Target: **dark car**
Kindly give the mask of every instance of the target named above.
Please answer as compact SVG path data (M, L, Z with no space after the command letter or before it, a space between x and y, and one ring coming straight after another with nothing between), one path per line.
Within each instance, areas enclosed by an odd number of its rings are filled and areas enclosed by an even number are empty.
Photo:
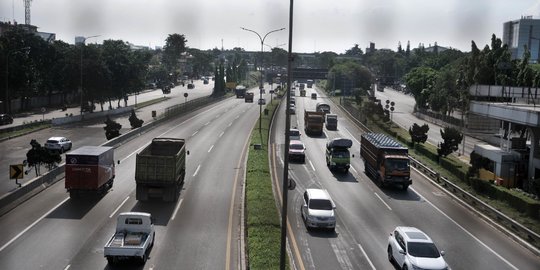
M190 82L187 86L188 89L194 89L195 87L195 85L191 83Z
M0 114L0 125L12 124L13 123L13 119L10 115L6 114Z

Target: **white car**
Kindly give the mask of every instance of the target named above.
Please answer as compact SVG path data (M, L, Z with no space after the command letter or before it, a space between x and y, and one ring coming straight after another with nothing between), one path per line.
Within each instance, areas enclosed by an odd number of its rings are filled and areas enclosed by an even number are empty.
M447 270L449 268L442 256L444 256L444 251L439 251L429 236L422 231L414 227L407 227L397 226L390 235L388 239L387 255L390 262L395 262L400 269L407 270L425 269L436 270Z
M333 201L328 193L325 189L306 189L303 195L303 203L301 209L301 214L304 221L306 225L307 229L314 228L322 228L329 229L333 231L335 230L336 221L335 212L336 207Z
M51 150L58 151L62 153L66 151L71 150L72 146L72 142L68 139L65 137L50 137L46 142L44 146L46 149Z
M291 141L294 140L300 140L300 138L301 134L299 130L295 128L291 128L293 129L290 129L289 133L289 137Z

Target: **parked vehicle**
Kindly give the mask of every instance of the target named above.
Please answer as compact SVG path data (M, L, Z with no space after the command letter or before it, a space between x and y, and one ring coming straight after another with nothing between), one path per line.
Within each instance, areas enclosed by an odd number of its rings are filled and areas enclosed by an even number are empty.
M379 186L383 187L390 184L400 184L405 191L412 182L410 178L410 161L408 155L408 148L404 147L399 143L385 134L377 133L366 133L361 135L361 143L360 154L364 161L366 174L371 175Z
M0 125L12 124L13 123L13 119L10 115L6 114L0 114Z
M245 95L245 102L248 103L253 103L254 97L254 93L250 92L246 92Z
M113 235L104 247L104 256L107 260L109 264L113 265L123 260L136 259L140 260L143 265L146 262L150 252L155 242L155 231L151 215L150 213L136 212L123 212L118 215L116 229Z
M439 251L430 237L422 231L414 227L403 227L397 226L389 236L387 250L388 260L397 264L400 269L449 269L449 268L443 257L446 253L443 251Z
M115 177L114 148L103 146L83 146L66 154L65 175L65 188L69 193L71 198L76 198L83 194L103 194L113 186L113 181Z
M322 113L326 114L330 113L330 105L326 103L322 102L320 102L316 104L316 111L320 112L324 112Z
M235 89L235 93L237 98L244 98L244 97L246 93L246 87L242 85L237 85Z
M336 114L326 114L326 118L325 123L327 129L330 130L337 130L338 118Z
M352 141L350 139L342 138L336 138L338 139L333 139L327 142L326 147L326 162L328 167L331 171L338 170L342 170L346 173L350 167L350 159L351 155L350 154L349 149L352 145Z
M136 169L135 173L136 189L136 199L140 201L146 201L152 198L161 198L162 200L170 202L177 201L181 187L185 177L185 165L186 159L185 140L176 138L154 138L149 145L136 155Z
M324 228L332 230L335 230L336 221L335 212L336 207L333 201L328 193L325 189L306 189L303 195L303 203L301 207L301 214L306 226L308 230L312 228Z
M297 161L301 163L305 163L305 147L303 143L299 140L291 140L289 144L289 148L288 157L289 161Z
M72 142L68 139L65 137L52 137L48 139L44 145L45 148L49 150L55 151L59 151L60 153L64 153L64 152L72 149Z
M305 133L309 135L322 135L323 131L324 123L324 113L316 111L309 111L305 110L304 113L304 119Z

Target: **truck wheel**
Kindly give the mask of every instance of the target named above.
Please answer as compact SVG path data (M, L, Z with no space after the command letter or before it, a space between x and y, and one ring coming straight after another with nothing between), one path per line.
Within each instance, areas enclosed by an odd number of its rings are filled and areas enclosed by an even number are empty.
M78 198L78 194L77 192L72 190L72 191L69 192L70 196L70 198L74 199Z
M110 265L114 265L115 263L115 261L113 257L107 257L108 264Z
M405 190L403 191L407 190L407 189L409 185L407 184L403 184L402 186L402 190Z
M143 255L141 258L141 263L144 264L145 264L147 260L147 256L148 255L144 254Z

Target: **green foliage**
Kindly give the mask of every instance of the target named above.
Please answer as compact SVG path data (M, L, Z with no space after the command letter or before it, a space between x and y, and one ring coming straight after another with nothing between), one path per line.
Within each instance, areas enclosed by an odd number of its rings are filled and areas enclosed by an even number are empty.
M187 40L184 35L178 34L169 34L166 40L166 43L163 49L163 62L166 68L170 72L176 70L179 66L179 60L181 56L186 50L186 46Z
M461 142L463 138L463 136L460 132L460 131L452 127L444 127L446 128L440 130L440 133L443 140L443 142L440 142L437 150L439 157L445 157L459 149L459 145Z
M411 137L411 141L413 145L421 143L425 143L428 137L429 126L426 124L419 126L418 124L414 123L412 127L409 128L409 133Z
M356 88L365 90L370 89L371 85L373 81L373 77L370 71L366 67L359 64L355 62L350 61L346 61L341 63L335 64L329 71L329 85L334 85L338 89L345 89L343 84L345 80L352 82L352 89Z
M434 93L434 88L438 73L437 71L431 68L427 67L419 67L412 70L405 77L406 84L408 89L410 90L414 97L416 102L416 106L420 108L426 108L430 105L428 103L431 93Z
M49 170L57 166L57 164L61 162L62 159L60 153L57 151L50 151L43 147L33 138L29 144L33 147L26 153L28 167L34 167L36 176L40 175L40 169L41 165L45 165Z
M122 125L113 120L112 121L108 115L107 116L105 123L104 121L105 125L105 128L104 126L105 133L107 140L110 140L120 135L120 130L122 126Z
M141 127L144 121L144 120L137 118L136 114L134 109L132 109L131 114L128 120L129 120L130 124L132 128L133 129Z

